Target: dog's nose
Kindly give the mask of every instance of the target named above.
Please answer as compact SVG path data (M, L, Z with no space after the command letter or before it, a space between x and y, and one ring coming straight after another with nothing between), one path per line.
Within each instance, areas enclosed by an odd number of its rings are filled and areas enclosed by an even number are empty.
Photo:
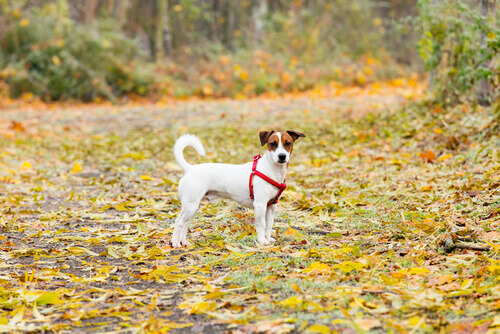
M286 154L280 153L282 154L278 154L278 158L280 162L284 162L286 159Z

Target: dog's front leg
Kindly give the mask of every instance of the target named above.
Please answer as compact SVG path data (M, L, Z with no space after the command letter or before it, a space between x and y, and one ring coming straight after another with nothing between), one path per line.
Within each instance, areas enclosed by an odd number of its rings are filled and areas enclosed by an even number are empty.
M266 239L271 243L275 242L275 238L271 237L272 229L274 222L274 218L277 205L275 204L274 204L268 207L267 206L266 217L266 226L265 231Z
M270 243L269 242L266 237L266 211L267 207L265 203L255 203L254 201L254 205L255 213L254 211L255 219L255 226L257 234L258 243L262 245L266 245Z

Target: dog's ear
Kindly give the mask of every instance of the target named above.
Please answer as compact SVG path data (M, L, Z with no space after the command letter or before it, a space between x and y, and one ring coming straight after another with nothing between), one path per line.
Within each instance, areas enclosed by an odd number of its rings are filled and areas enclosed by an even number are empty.
M306 137L305 134L295 131L289 130L291 131L286 131L292 138L294 142L300 137Z
M260 139L261 143L261 146L264 146L267 142L269 138L275 131L260 131L259 134Z

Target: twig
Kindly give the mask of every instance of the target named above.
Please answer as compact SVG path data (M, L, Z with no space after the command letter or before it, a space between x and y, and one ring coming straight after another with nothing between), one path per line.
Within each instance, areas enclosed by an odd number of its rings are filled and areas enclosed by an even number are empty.
M454 244L454 247L457 248L474 250L481 251L488 251L490 250L490 246L484 246L466 243L457 243L459 244Z
M483 246L474 244L466 243L456 243L452 240L448 238L448 239L445 240L445 251L450 252L457 248L462 249L466 249L478 251L488 251L490 250L490 246Z

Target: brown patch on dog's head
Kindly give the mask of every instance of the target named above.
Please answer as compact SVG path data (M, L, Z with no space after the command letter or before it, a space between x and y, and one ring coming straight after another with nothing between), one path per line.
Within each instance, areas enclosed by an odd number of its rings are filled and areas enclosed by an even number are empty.
M268 143L268 141L270 137L275 131L263 131L259 132L260 142L261 140L261 146L263 146Z
M292 152L293 148L293 144L294 140L290 134L287 133L289 132L281 132L281 141L284 149L290 153Z
M280 137L279 137L277 132L275 132L268 138L267 143L267 149L270 151L274 151L278 148L280 141Z
M302 137L306 137L305 134L304 134L296 131L290 130L285 132L290 135L290 137L294 140L292 141L296 141L298 138Z

